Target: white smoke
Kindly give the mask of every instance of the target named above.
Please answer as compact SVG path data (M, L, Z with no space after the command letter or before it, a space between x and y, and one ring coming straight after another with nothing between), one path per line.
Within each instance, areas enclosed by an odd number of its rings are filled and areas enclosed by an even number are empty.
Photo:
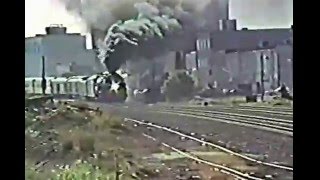
M144 14L145 16L150 17L159 15L159 11L158 8L146 2L140 2L142 3L138 3L134 4L134 6L140 14Z

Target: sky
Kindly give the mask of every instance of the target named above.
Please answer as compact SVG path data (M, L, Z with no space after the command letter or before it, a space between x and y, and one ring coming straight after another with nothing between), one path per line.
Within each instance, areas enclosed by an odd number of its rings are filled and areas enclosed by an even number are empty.
M230 18L237 19L238 28L246 27L250 29L269 28L289 28L293 23L293 0L230 0ZM25 0L25 37L33 36L36 34L41 34L45 33L45 27L51 24L62 24L67 27L69 33L86 33L86 29L84 23L82 23L80 19L73 16L64 10L62 5L55 3L58 1L50 0Z
M81 21L81 20L71 15L63 9L64 7L56 3L58 1L50 0L25 0L25 37L33 36L36 34L41 34L45 33L45 27L51 24L62 24L67 27L68 32L73 33L73 32L82 33L86 32L85 25Z

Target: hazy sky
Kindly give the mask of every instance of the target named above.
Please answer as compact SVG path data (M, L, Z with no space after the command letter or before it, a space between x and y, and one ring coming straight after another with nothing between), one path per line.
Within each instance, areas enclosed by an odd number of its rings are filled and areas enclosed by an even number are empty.
M289 27L293 22L293 0L230 0L230 18L236 18L238 22L238 27L259 28L285 27ZM58 4L53 0L25 0L25 37L31 36L38 34L44 33L44 28L51 24L62 24L68 28L68 32L80 32L82 33L86 31L83 23L78 19L67 13L62 6Z
M293 25L293 0L230 0L230 18L236 18L238 23L239 27L258 28L262 28L283 27L287 28Z
M62 6L54 2L58 1L50 0L25 0L25 35L26 37L30 36L34 36L36 34L40 34L45 33L45 27L51 24L62 24L68 28L68 32L85 32L85 27L81 20L74 17L66 12Z

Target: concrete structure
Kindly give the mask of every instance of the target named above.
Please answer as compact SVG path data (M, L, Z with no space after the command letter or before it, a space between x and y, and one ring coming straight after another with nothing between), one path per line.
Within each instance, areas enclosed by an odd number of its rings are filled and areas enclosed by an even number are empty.
M208 31L206 36L204 32L199 33L196 48L196 53L195 64L199 64L197 73L202 82L200 84L204 86L215 81L223 87L234 88L241 84L255 84L261 81L261 62L260 64L261 55L264 56L265 82L266 90L279 86L280 83L285 83L292 89L292 60L292 46L286 42L292 40L292 29L288 28L289 29L276 29L254 30L221 31L209 32ZM260 46L262 42L264 42L264 46Z
M219 20L228 20L229 18L229 0L211 0L211 4L210 2L206 7L203 12L203 16L205 20L207 23L206 25L209 30L211 31L215 31L219 30Z
M150 58L148 63L153 63L157 61L164 63L163 73L172 74L182 70L186 70L190 72L199 87L205 87L216 82L220 88L236 88L242 84L252 84L252 91L256 91L256 84L261 82L260 58L261 54L269 60L264 60L265 77L264 80L265 90L276 87L283 82L292 88L292 69L288 62L292 54L292 47L288 45L284 45L285 40L292 39L292 30L289 28L287 29L242 30L235 30L215 31L211 32L205 29L187 38L177 37L170 39L166 43L171 44L172 40L175 44L172 49L172 52L168 52L156 58ZM135 88L149 87L152 85L144 78L135 78L141 84ZM146 68L141 69L142 74L150 68ZM263 47L259 44L265 42ZM277 68L280 61L280 69ZM144 63L138 66L142 67Z
M82 75L88 75L97 72L97 68L99 65L96 59L95 51L86 49L86 37L79 34L68 34L65 27L59 26L51 26L46 28L46 35L37 35L34 37L30 37L25 39L25 76L41 76L42 62L41 64L41 60L43 55L45 59L46 76L59 76L64 73L72 71L77 74Z
M141 59L142 56L150 62L155 62L155 59L163 59L160 64L164 63L163 73L167 73L171 74L182 70L186 70L190 72L199 86L205 87L216 82L222 88L236 88L240 85L245 84L251 84L254 91L258 88L254 86L261 81L261 54L265 58L264 63L264 82L266 90L276 87L283 82L292 88L292 66L289 59L292 58L292 46L284 44L287 40L292 39L293 35L292 28L280 29L263 29L257 30L241 29L237 29L237 21L229 18L229 0L212 0L203 12L204 17L208 23L200 30L190 27L188 27L181 32L169 34L164 39L154 38L142 43L137 47L132 48L139 53L134 53L137 57L133 57L129 52L125 59ZM152 73L146 73L150 67L147 67L138 72L130 82L134 88L143 88L150 87L153 81L149 80ZM103 33L93 31L94 39L103 37ZM141 62L141 67L146 64Z

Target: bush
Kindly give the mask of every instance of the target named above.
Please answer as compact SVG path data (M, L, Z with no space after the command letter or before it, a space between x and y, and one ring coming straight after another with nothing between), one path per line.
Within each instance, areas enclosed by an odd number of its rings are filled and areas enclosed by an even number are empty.
M62 149L64 153L67 153L73 150L73 141L71 140L65 140L62 144Z
M67 131L62 131L59 133L60 137L59 136L61 143L62 141L62 149L64 153L67 153L74 150L75 151L76 151L83 155L90 153L95 151L95 140L94 135L81 129L80 129L69 132Z
M92 119L92 122L96 129L97 130L114 129L123 130L127 130L127 128L122 124L122 120L120 118L116 117L111 114L110 115L104 114L102 115L104 116L97 116Z
M37 170L37 168L29 163L25 162L28 164L25 164L25 180L38 180L49 179L55 175L50 171L44 170Z
M98 180L96 179L102 180L115 179L114 177L114 173L106 173L99 169L87 163L80 163L75 165L69 169L66 169L59 173L59 175L58 173L54 179L55 180Z
M178 101L192 98L192 96L195 90L195 87L193 79L188 75L185 73L178 73L165 82L164 87L164 93L167 101Z
M291 105L291 104L290 100L284 99L280 98L282 99L278 99L271 102L272 106L286 106L290 107Z
M58 180L82 180L107 179L107 175L106 177L99 169L95 169L95 168L88 164L78 164L76 165L70 169L67 169L57 175L55 179Z
M63 73L61 76L61 77L65 77L68 78L73 76L77 76L77 74L73 72L65 72L67 73Z

